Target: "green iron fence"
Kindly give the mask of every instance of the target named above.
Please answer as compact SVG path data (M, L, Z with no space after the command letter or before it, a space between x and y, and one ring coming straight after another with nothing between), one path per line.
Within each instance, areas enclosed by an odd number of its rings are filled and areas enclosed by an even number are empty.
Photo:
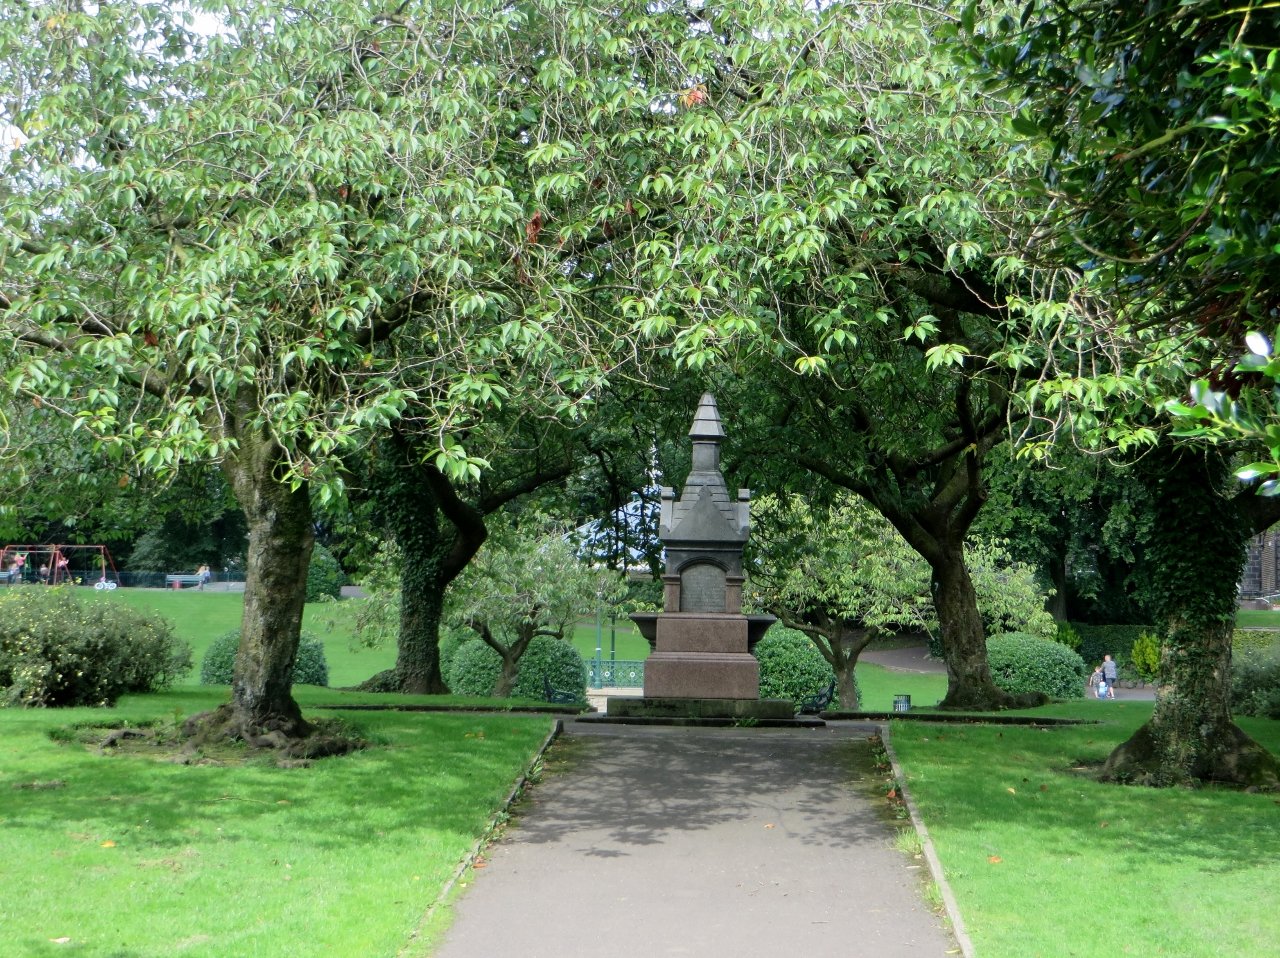
M588 688L644 687L644 660L594 660L587 661L588 675Z

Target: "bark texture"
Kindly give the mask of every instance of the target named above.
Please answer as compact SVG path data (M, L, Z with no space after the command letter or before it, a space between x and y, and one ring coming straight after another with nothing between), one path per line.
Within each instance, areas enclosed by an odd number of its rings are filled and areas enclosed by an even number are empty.
M294 489L281 480L284 465L282 452L272 440L257 436L242 437L236 455L228 458L223 468L247 520L249 536L241 640L233 676L230 724L247 740L271 731L290 738L303 737L311 732L291 694L292 676L300 635L307 571L314 540L309 494L305 487Z
M1159 669L1160 688L1152 719L1110 754L1104 769L1104 778L1158 786L1176 786L1204 782L1220 782L1271 789L1280 787L1280 763L1233 723L1230 708L1231 642L1236 610L1236 591L1252 526L1241 502L1227 498L1228 468L1220 453L1165 448L1150 455L1142 464L1157 489L1157 520L1148 552L1157 610L1167 629Z
M224 472L246 518L249 539L241 639L234 668L230 702L211 713L192 716L184 730L195 742L234 739L259 747L275 749L290 757L303 758L345 753L359 744L346 737L320 733L304 719L291 693L293 670L299 643L308 569L314 538L309 493L305 485L294 488L283 480L286 465L282 448L270 438L249 428L236 433L237 449L223 463ZM252 420L252 409L245 408L243 421Z
M986 710L1035 706L1047 700L1042 696L1013 696L996 686L990 672L987 655L985 628L978 608L976 592L964 561L962 542L941 543L940 555L931 560L933 601L938 619L948 676L948 690L939 707L960 710Z

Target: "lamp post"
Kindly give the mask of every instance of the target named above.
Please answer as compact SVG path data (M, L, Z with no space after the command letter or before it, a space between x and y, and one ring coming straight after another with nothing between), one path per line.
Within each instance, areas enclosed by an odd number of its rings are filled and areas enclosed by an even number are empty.
M594 686L598 689L603 686L602 665L603 596L598 591L597 596L596 621L595 679Z

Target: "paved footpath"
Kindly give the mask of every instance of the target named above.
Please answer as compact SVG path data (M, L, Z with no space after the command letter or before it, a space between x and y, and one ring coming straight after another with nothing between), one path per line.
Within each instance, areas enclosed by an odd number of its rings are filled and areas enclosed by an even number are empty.
M549 755L548 772L519 806L516 819L456 906L456 919L434 958L602 958L805 956L809 958L936 958L958 952L943 923L922 901L926 870L893 847L894 829L851 761L863 749L871 727L840 723L817 729L693 729L566 722L565 734Z

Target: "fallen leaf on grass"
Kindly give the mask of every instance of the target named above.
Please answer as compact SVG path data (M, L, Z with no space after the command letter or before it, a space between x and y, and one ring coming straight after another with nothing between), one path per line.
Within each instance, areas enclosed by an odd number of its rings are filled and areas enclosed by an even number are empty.
M64 936L65 937L53 938L48 940L53 943L64 944L70 943L72 939Z
M996 864L1002 863L1002 858L999 856L993 855L988 857L989 863Z
M107 840L102 842L100 847L107 848L111 848L116 847L116 843L112 840Z
M1010 794L1012 795L1016 795L1016 789L1013 787L1007 787L1006 791Z

